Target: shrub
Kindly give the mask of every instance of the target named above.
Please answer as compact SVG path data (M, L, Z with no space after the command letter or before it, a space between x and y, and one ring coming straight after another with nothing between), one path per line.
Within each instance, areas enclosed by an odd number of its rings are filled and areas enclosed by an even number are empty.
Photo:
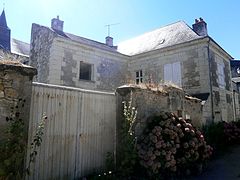
M191 125L192 124L181 118L179 118L172 113L161 113L160 115L150 118L147 126L137 145L138 154L140 159L140 164L147 169L148 173L151 178L156 178L160 176L164 178L174 175L178 175L179 176L191 173L196 172L199 167L209 159L212 153L212 148L208 145L207 145L201 132Z
M228 147L240 143L240 121L234 122L230 122L220 121L222 122L213 123L210 125L203 128L206 139L208 143L216 149L216 152L221 153L227 150Z

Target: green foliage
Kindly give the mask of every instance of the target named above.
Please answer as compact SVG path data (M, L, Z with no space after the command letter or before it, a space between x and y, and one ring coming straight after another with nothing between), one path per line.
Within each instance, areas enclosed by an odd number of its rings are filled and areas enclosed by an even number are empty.
M136 108L132 106L132 92L130 98L129 102L123 102L123 109L124 121L121 128L120 132L121 144L120 142L119 156L118 161L119 161L118 165L117 170L122 176L128 176L134 173L138 160L138 158L136 150L136 138L134 132L134 123L136 119L137 113L137 112Z
M114 154L110 152L107 153L106 162L105 161L106 165L106 170L109 171L113 171L115 166L114 161Z
M226 140L224 136L224 128L223 123L219 122L217 123L213 123L210 125L203 127L203 132L205 136L206 140L215 150L219 150L218 153L221 151L221 152L225 151L227 147L226 144Z
M24 169L23 168L24 161L24 157L26 150L26 146L27 136L26 134L24 122L22 118L23 114L22 109L24 106L25 100L19 99L16 106L15 107L11 107L11 111L10 116L6 117L7 125L6 131L2 141L0 144L0 153L1 151L0 158L0 178L11 179L21 179L23 176Z
M36 132L36 134L35 134L31 143L31 148L29 162L28 160L28 165L26 169L26 172L29 176L30 172L30 168L32 163L34 163L37 155L37 151L38 149L41 145L42 141L42 137L44 133L45 121L47 120L47 116L43 115L43 116L37 127Z
M229 147L233 145L238 144L240 143L240 121L233 122L229 122L219 121L221 122L213 123L210 125L204 127L203 130L207 141L210 145L214 147L216 154L217 155L221 155L219 154L225 153Z
M30 164L33 163L37 154L37 149L41 144L45 121L48 118L44 115L42 119L37 128L36 133L33 139L31 144L31 148L30 159L28 163L28 167L25 171L24 166L24 162L27 149L27 131L26 126L23 119L24 113L23 109L25 100L19 99L15 106L11 107L11 111L10 116L6 117L7 125L6 130L4 134L3 140L1 140L0 145L0 179L23 179L25 173L29 174L30 170Z

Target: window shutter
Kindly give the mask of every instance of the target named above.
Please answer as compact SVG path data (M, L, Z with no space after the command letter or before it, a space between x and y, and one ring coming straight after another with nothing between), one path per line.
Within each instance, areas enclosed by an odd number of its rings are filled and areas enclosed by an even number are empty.
M164 81L167 82L172 82L172 64L165 64L164 67Z
M172 78L173 76L172 81L173 83L179 86L181 86L181 66L180 62L177 62L172 64L173 68L171 69L173 69L172 72Z

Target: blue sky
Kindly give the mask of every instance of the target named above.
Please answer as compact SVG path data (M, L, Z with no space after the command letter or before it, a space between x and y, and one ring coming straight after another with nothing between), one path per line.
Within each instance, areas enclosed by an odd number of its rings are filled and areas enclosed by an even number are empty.
M3 3L5 3L5 11L9 28L11 29L12 37L26 42L30 42L31 24L35 23L47 26L50 26L51 19L59 15L60 19L64 21L64 31L88 38L102 42L104 42L107 35L107 29L106 24L120 23L111 27L111 35L114 39L114 44L128 39L141 34L180 20L184 20L190 27L194 23L194 19L201 17L207 22L209 35L231 55L236 59L240 59L240 0L203 0L199 1L187 0L1 0L0 8L3 8Z

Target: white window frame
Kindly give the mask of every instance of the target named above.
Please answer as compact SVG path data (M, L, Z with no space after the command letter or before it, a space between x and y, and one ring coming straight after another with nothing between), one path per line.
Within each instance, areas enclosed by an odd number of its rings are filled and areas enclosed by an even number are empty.
M143 83L143 71L141 70L137 70L139 71L135 71L135 83L138 84Z
M164 67L164 82L170 82L179 86L180 87L182 87L182 81L181 66L181 62L175 62L173 63L165 64Z
M225 67L223 63L217 63L217 69L218 81L219 87L225 89L226 87L225 77L224 68Z

